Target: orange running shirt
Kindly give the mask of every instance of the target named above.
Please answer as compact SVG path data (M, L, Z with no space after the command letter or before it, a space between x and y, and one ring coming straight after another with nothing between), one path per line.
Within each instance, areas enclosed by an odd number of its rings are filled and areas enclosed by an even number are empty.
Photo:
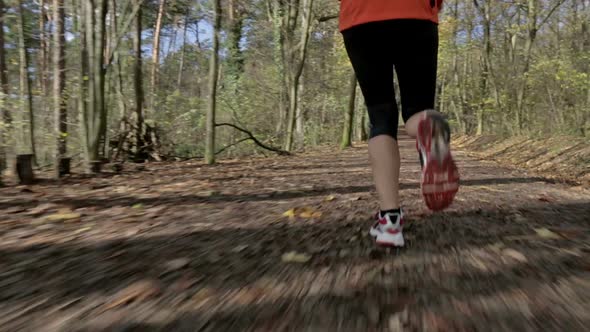
M395 19L418 19L429 20L438 23L438 13L442 5L443 0L341 0L339 28L342 31L354 26L365 23Z

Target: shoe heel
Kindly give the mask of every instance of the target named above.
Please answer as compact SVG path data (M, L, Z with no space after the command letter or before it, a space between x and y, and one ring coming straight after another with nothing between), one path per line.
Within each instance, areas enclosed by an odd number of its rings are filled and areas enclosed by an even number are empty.
M430 154L431 149L432 137L432 132L433 126L432 121L429 117L425 117L418 125L418 130L417 141L420 148Z
M405 243L402 232L401 231L395 234L391 234L386 232L378 235L376 239L376 244L380 246L387 247L402 247L406 244Z

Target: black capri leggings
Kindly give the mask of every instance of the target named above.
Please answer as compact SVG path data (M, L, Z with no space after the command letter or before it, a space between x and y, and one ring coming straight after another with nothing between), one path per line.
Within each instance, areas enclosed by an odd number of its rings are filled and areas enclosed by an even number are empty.
M412 115L425 110L434 108L436 81L438 46L438 24L425 20L390 20L362 24L343 31L344 43L365 99L371 124L370 138L380 135L388 135L397 139L398 111L394 92L393 71L395 67L399 84L403 118L406 122Z

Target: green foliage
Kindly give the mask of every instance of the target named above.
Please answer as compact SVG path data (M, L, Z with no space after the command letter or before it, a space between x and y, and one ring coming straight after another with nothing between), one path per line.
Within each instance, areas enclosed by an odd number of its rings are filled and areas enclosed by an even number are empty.
M588 28L583 26L590 9L573 0L557 9L536 34L528 68L524 64L524 45L527 35L526 6L508 2L490 1L491 34L490 69L485 62L483 38L484 18L471 0L448 0L439 27L440 38L437 106L446 112L454 128L471 133L477 131L477 113L483 113L486 133L515 134L517 92L520 83L525 80L523 115L525 133L549 135L563 134L588 135L590 124L588 97L590 57ZM286 127L278 125L284 118L286 96L282 95L280 40L268 5L274 1L236 0L233 25L228 11L229 1L222 2L223 8L217 122L230 122L250 131L260 140L270 145L282 146ZM164 153L185 157L202 156L204 152L205 115L211 42L211 4L205 0L168 0L163 21L161 62L153 109L146 113L146 123L157 127ZM299 149L324 144L338 144L342 136L343 113L347 106L350 65L337 25L337 19L318 23L317 17L335 15L338 11L339 2L317 0L299 102L302 118L301 138L296 141ZM27 0L25 4L26 37L31 57L30 73L34 84L34 104L38 127L39 155L50 155L54 118L45 108L52 101L41 94L39 75L40 54L39 27L39 2ZM70 125L67 135L71 153L77 156L84 145L77 140L81 128L77 97L81 82L89 78L80 74L80 38L76 25L79 9L72 6L73 1L66 1L66 28L68 35L66 47L67 83L65 92L68 102ZM118 48L122 73L122 97L117 90L115 65L107 67L109 137L118 137L123 104L129 119L134 108L132 33L124 33ZM6 106L16 109L18 90L18 60L14 11L7 10L5 31L10 93ZM151 44L159 0L146 0L143 6L143 74L149 75L151 67ZM231 128L219 127L217 135L217 150L245 139L245 135ZM251 142L245 141L225 150L221 156L230 157L263 152ZM364 110L362 96L359 91L354 132L360 131L359 116ZM129 16L127 0L116 3L119 20ZM539 5L539 18L547 15L552 1L536 0ZM150 79L144 79L145 91L149 91ZM182 38L186 23L187 39ZM106 37L111 47L113 36ZM45 1L49 10L53 2Z

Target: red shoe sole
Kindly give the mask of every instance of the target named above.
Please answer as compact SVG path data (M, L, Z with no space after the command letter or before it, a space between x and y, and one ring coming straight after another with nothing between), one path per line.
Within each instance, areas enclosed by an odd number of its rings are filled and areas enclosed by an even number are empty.
M420 122L418 130L417 145L425 150L426 156L422 173L422 178L421 187L424 200L428 208L434 211L439 211L449 207L452 203L459 188L459 174L458 169L449 151L442 159L442 163L437 162L439 161L431 155L432 133L432 120L426 119Z
M402 248L405 246L400 246L393 243L386 242L382 242L376 241L376 245L380 247L393 248Z

